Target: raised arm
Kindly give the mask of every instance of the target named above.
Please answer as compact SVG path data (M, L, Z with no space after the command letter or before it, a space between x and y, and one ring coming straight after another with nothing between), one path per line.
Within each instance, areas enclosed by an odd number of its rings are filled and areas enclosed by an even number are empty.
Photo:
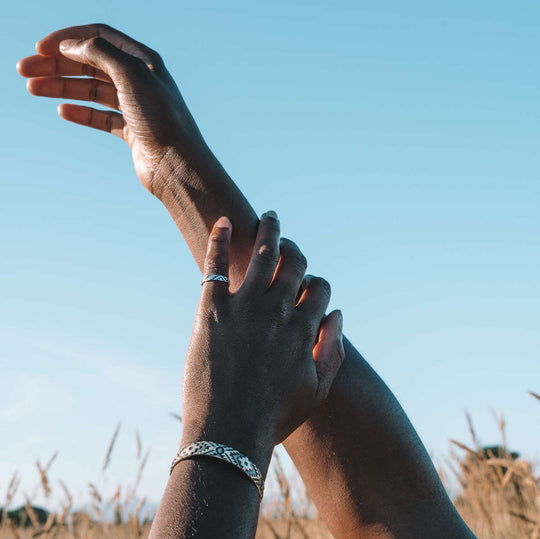
M280 242L279 224L276 214L269 212L261 218L250 264L243 283L234 294L230 294L227 282L212 280L204 283L184 368L182 448L174 461L171 476L152 526L151 536L162 539L180 537L234 538L253 537L256 529L259 505L273 448L301 424L326 397L343 358L341 314L336 310L324 319L324 314L330 298L328 288L320 278L311 278L297 303L296 297L304 276L303 256L295 244L289 241ZM223 217L215 224L210 237L205 264L205 275L228 276L228 254L231 226L227 218ZM247 459L248 474L242 473Z
M230 252L230 276L233 289L240 285L247 268L258 222L253 210L205 144L174 82L157 53L106 25L90 25L59 30L37 43L38 55L22 59L17 66L22 76L29 77L28 90L35 95L98 102L114 110L103 112L76 105L60 105L59 113L65 119L112 133L124 139L131 147L136 171L143 185L162 201L181 231L201 271L209 234L213 223L222 215L229 215L234 229ZM318 411L286 440L285 445L328 527L336 537L473 537L455 510L442 485L426 451L401 407L388 388L349 342L345 340L345 358L328 398ZM87 79L70 79L85 74Z

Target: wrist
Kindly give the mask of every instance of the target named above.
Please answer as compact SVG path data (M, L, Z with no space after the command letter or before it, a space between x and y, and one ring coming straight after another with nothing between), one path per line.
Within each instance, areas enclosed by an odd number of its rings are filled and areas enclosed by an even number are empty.
M160 160L154 169L151 193L163 202L166 195L171 193L176 199L186 195L186 188L191 188L202 191L212 180L219 180L226 173L203 140L188 149L171 145L163 148Z
M250 459L258 468L263 477L266 477L274 446L271 440L262 428L257 431L240 428L231 422L217 421L208 419L202 422L192 422L184 419L182 435L181 447L185 446L198 441L208 441L218 443L232 448L238 451Z

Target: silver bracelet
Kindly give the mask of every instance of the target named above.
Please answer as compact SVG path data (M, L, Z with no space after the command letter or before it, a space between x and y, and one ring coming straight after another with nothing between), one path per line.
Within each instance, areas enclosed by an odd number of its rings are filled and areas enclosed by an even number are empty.
M201 456L216 458L223 460L233 465L239 469L249 477L255 485L259 493L260 500L262 499L264 491L264 480L258 468L251 460L241 453L234 449L218 443L206 441L197 441L181 448L171 463L170 473L172 474L173 468L181 461L189 458Z

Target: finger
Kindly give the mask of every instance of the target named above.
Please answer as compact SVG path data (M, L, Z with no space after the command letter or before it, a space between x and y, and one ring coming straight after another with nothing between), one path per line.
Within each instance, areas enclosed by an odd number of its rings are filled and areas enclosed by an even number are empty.
M139 78L144 75L151 75L150 71L144 61L123 51L102 37L91 37L93 38L80 40L72 39L63 40L60 45L60 51L65 57L77 62L90 65L108 74L115 84L121 83L126 72L137 75Z
M229 294L228 281L216 280L212 280L204 281L210 276L221 276L228 279L229 269L229 248L232 229L232 225L230 221L227 217L220 217L214 225L209 237L206 256L204 264L203 289L203 294L207 294L214 299Z
M343 319L341 311L337 310L332 312L326 317L321 326L318 342L313 350L313 357L315 364L318 379L317 400L321 403L328 395L334 379L342 363L344 358L343 337L342 333Z
M122 115L116 112L110 111L103 111L83 106L68 104L61 104L58 108L59 115L64 119L71 122L108 132L125 140L124 133L125 122Z
M47 56L51 56L58 54L60 43L66 39L85 40L96 37L100 37L105 39L123 52L141 59L153 70L162 67L161 59L157 53L145 45L137 41L117 30L105 24L97 23L87 25L75 26L56 31L37 42L36 49L38 53Z
M277 215L274 211L269 211L262 215L259 224L251 259L241 288L262 291L266 291L272 281L279 258L279 247L280 225Z
M105 106L118 110L119 106L117 91L113 84L103 82L96 79L89 79L58 77L38 77L28 79L27 84L27 89L32 95L39 96L87 101L92 101Z
M316 335L319 329L320 323L328 306L331 296L331 288L329 282L320 277L316 277L309 275L304 279L304 283L305 288L296 306L297 311L301 314L308 317L311 323L313 334Z
M277 266L271 288L275 289L294 305L298 291L301 286L307 266L307 260L298 247L294 242L283 237L280 242L280 256L278 266Z
M99 80L110 82L111 78L104 72L90 65L81 63L67 58L61 55L51 56L53 57L34 55L21 59L17 64L17 69L20 75L24 77L42 77L65 76L84 76L93 77Z

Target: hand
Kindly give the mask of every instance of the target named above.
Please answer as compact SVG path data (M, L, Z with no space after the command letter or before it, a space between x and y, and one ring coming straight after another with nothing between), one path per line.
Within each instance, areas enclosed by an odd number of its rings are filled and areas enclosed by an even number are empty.
M234 294L230 294L227 283L214 281L204 283L191 340L185 364L183 398L183 445L198 440L209 440L229 445L250 456L280 443L309 417L316 407L324 401L344 357L342 338L342 319L340 311L334 311L325 318L324 314L330 298L330 287L324 279L304 276L306 260L296 245L287 239L280 240L279 222L274 212L267 212L261 219L251 260L244 281ZM214 226L210 237L205 263L205 274L228 275L228 251L232 228L228 219L222 216Z
M126 141L132 150L135 169L142 184L152 193L158 196L161 187L156 180L156 171L171 149L182 156L185 168L189 170L199 154L206 149L203 139L177 87L157 52L103 23L66 28L52 33L36 44L37 55L24 58L16 65L20 75L29 78L27 86L32 95L96 102L114 110L104 111L84 106L65 104L59 105L59 115L66 120L112 133Z

